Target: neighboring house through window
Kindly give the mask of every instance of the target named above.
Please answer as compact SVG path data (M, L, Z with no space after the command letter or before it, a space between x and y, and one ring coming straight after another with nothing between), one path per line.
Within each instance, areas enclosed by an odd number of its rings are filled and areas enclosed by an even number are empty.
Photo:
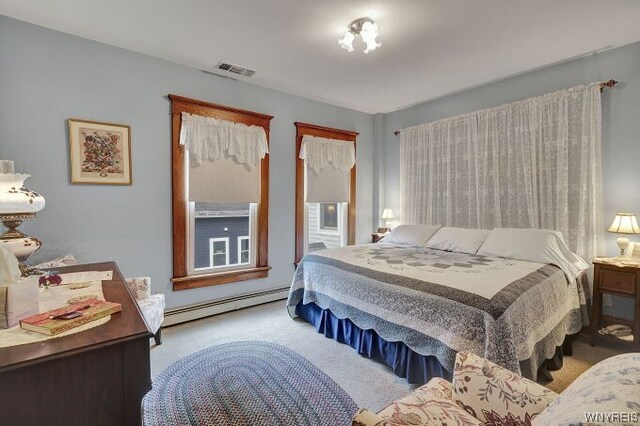
M255 214L257 207L254 203L209 203L195 202L194 210L190 217L194 243L193 254L193 270L200 273L208 268L221 268L236 269L240 264L245 266L252 263L254 248L249 245L250 237L254 230Z
M346 222L344 215L347 209L346 203L308 203L307 216L308 228L307 226L308 234L307 232L308 246L307 251L311 252L328 248L336 248L346 245L347 238L345 226Z
M338 203L318 203L319 213L319 231L329 231L338 232L338 219L339 215L338 210Z

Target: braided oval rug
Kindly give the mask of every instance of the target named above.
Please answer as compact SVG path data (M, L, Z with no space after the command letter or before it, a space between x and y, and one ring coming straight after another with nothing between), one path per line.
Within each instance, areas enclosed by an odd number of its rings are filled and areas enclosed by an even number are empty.
M350 425L357 408L350 396L327 375L297 353L281 345L257 341L245 341L219 345L201 351L175 362L154 379L152 390L143 399L144 424L148 426L163 425L212 425L221 426L296 425L331 426Z

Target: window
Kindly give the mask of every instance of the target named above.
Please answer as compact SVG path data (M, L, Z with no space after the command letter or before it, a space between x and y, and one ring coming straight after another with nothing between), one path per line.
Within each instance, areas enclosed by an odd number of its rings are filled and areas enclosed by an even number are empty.
M305 253L327 248L339 247L349 244L355 244L356 172L355 164L346 178L333 175L338 186L343 189L342 196L334 198L321 189L327 188L326 180L319 184L317 178L308 179L308 171L304 161L300 156L304 138L310 137L333 139L332 144L353 143L353 154L355 150L357 132L328 128L311 124L296 122L296 202L295 225L295 265L301 260ZM330 202L332 199L347 202ZM318 202L308 202L307 198L313 200ZM315 197L311 192L312 187L315 193ZM315 185L308 185L313 181ZM327 191L333 193L336 191Z
M250 200L235 200L219 199L216 194L230 194L232 198L236 189L244 189L238 180L219 178L228 176L227 169L236 174L233 161L199 158L190 165L195 148L187 144L195 133L189 133L190 125L198 121L214 122L218 126L226 126L230 122L244 125L262 127L259 132L262 146L268 147L269 127L271 116L173 95L169 95L172 106L172 173L173 245L173 290L181 290L268 277L268 218L269 156L265 147L257 162L247 167L252 177L249 187L256 188Z
M338 231L338 203L318 203L319 213L319 231Z
M238 237L238 264L248 264L250 261L250 239L247 235L242 237Z
M209 238L210 246L209 250L210 256L210 267L215 268L224 267L229 265L229 238Z

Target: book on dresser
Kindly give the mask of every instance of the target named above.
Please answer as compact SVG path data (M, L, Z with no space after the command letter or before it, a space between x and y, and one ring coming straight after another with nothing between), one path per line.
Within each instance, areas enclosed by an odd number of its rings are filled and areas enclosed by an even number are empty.
M28 317L20 321L20 324L23 329L32 331L51 336L56 335L115 313L121 311L121 304L94 299L91 299Z

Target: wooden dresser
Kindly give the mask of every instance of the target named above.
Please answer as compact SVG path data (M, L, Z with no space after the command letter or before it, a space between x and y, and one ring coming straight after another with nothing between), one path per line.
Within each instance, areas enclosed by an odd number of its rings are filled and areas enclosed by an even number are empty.
M112 262L74 266L57 269L60 273L113 270L112 281L102 281L105 300L122 303L122 312L112 316L110 321L101 326L68 336L37 343L0 349L0 425L6 426L19 425L141 425L141 400L151 387L149 347L151 334L147 329L136 302L128 289L116 264Z

